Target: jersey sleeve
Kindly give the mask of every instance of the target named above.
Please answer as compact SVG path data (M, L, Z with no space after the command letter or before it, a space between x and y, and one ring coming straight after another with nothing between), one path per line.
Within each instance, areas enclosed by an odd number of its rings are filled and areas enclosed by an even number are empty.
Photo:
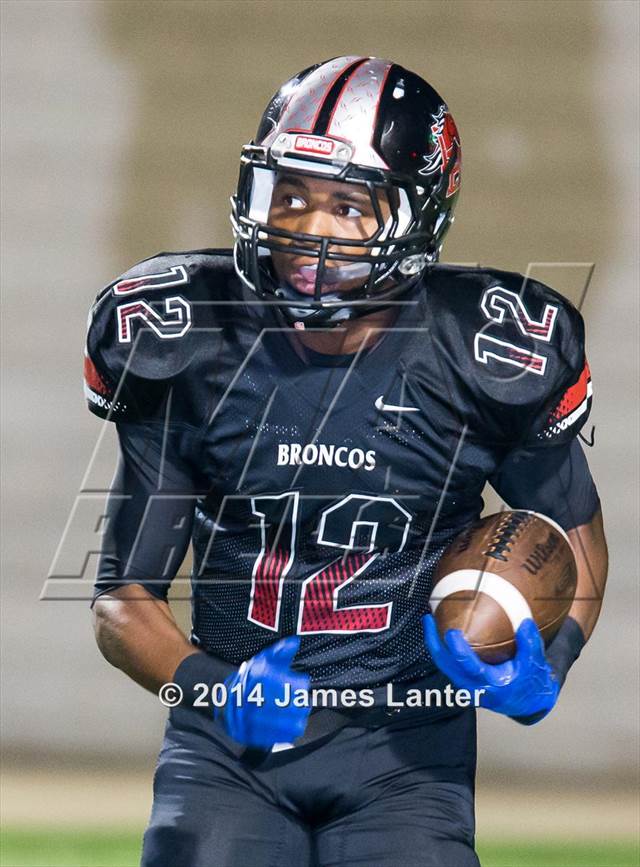
M585 423L591 410L592 388L590 372L585 353L585 327L581 314L565 297L539 282L513 275L520 282L503 280L495 293L484 298L484 310L494 316L483 336L501 338L506 345L495 344L496 355L493 373L495 377L495 364L508 368L503 359L508 358L513 362L506 380L502 382L502 397L506 404L505 414L518 446L535 449L571 443ZM518 286L519 296L506 294L510 285L512 293ZM495 321L503 314L502 322Z
M532 510L548 516L566 530L589 523L600 506L600 500L582 446L576 438L570 442L541 450L517 449L510 453L490 479L491 484L510 508Z
M452 394L456 396L472 429L482 431L484 436L506 453L517 447L534 449L569 443L585 424L590 412L592 397L591 377L585 354L585 329L581 314L567 299L546 285L519 274L488 269L470 269L448 275L446 296L441 290L439 297L437 332L449 369L454 371Z
M98 566L94 597L131 583L140 583L157 598L166 599L171 582L184 559L189 545L197 496L195 475L185 454L192 433L184 429L167 427L159 424L119 422L117 427L120 446L119 464L107 501L106 524Z
M192 331L191 271L188 261L180 259L179 254L162 254L137 265L104 289L98 296L89 314L84 364L85 395L90 410L98 416L114 421L125 420L130 421L150 419L167 396L173 379L187 366L193 354Z
M542 400L538 411L532 418L529 426L523 432L523 445L531 447L554 445L571 442L581 430L590 415L593 391L589 366L583 351L579 365L568 367L565 375L551 392L546 400Z

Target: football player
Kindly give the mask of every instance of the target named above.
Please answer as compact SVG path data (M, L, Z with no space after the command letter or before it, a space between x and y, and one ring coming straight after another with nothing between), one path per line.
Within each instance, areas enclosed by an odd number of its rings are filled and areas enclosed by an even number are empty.
M164 253L141 262L100 293L91 312L86 359L86 392L91 411L116 423L122 457L111 492L93 605L98 644L106 659L152 692L171 682L170 696L183 696L170 712L154 783L154 805L141 856L144 867L247 867L323 865L468 867L479 864L474 849L475 709L442 702L416 708L401 700L409 691L473 686L485 707L530 725L547 715L597 619L608 560L598 497L577 436L589 413L591 394L581 315L563 296L533 280L495 269L439 265L438 258L460 189L461 155L459 133L444 100L423 79L392 61L346 55L308 68L287 82L270 101L253 142L243 147L233 217L235 249ZM427 612L433 571L447 543L479 515L487 479L510 506L543 512L568 531L579 561L578 597L558 635L545 651L533 621L522 621L515 659L498 666L483 665L457 631L440 639ZM192 543L192 633L187 640L172 617L166 592ZM383 700L391 683L395 702Z

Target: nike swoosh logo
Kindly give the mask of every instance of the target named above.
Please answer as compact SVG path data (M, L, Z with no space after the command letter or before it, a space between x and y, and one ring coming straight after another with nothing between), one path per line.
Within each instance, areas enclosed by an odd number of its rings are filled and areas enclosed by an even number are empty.
M380 395L376 400L374 405L379 411L396 412L420 412L419 408L393 405L384 403L384 396Z

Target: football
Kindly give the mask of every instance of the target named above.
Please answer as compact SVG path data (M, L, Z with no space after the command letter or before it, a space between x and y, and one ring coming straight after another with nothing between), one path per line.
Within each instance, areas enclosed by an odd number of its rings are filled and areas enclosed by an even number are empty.
M495 665L515 656L515 632L524 618L533 618L546 645L552 640L569 611L576 592L577 566L571 545L565 531L545 515L523 510L505 511L486 517L465 530L450 543L440 560L435 574L430 606L442 638L449 629L460 629L471 646L484 661Z

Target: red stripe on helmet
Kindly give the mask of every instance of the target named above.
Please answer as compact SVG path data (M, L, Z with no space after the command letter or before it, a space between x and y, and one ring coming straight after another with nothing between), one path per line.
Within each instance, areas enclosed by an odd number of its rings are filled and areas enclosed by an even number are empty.
M326 127L327 133L328 135L332 124L334 116L343 96L345 93L350 82L363 64L362 63L354 67L351 73L345 81L337 96L328 121Z
M362 58L354 55L335 58L323 64L307 76L303 81L298 84L275 127L264 140L263 144L269 145L279 133L292 130L312 132L325 100L335 83L349 66Z
M347 66L333 79L316 111L316 113L311 124L311 130L316 131L316 127L320 122L321 116L324 111L328 111L331 106L331 116L347 83L353 74L360 65L365 62L366 58L358 58L353 62L352 67ZM339 87L340 79L346 75L345 81ZM324 125L324 128L328 128L330 121ZM332 107L331 102L334 102Z
M379 90L375 108L371 134L371 143L373 140L373 135L377 125L379 109L382 95L384 91L388 77L393 66L393 63L389 63L388 67L384 73L381 85Z
M375 58L369 58L366 63L360 65L350 77L346 87L342 91L332 114L330 123L327 128L326 135L347 141L354 146L353 162L388 169L388 165L374 149L372 145L382 93L393 63ZM372 75L377 75L376 90L370 90Z

